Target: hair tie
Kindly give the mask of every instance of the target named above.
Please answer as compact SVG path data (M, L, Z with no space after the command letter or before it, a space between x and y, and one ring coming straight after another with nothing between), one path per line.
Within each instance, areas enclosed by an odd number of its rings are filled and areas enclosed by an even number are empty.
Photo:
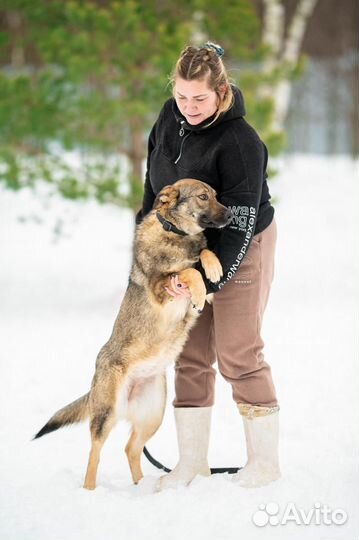
M205 48L214 50L216 54L219 58L223 56L224 54L224 49L220 46L211 42L206 42L203 47Z

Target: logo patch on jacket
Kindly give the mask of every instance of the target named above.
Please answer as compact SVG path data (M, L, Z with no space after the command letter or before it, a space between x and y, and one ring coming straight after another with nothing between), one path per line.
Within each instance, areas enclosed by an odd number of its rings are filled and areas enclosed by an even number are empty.
M250 208L247 206L229 206L228 208L232 211L233 216L229 225L227 226L231 229L237 230L245 232L247 230L248 220L250 213Z

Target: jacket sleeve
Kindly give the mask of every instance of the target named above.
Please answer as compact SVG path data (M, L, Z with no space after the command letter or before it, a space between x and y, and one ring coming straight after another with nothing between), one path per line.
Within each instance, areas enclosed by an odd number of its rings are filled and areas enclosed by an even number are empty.
M243 144L234 144L226 148L218 162L218 171L223 186L218 196L219 202L231 209L233 216L229 224L221 230L219 239L213 250L221 262L223 270L223 276L219 283L212 283L205 276L203 268L197 267L201 272L208 292L217 292L230 280L238 269L246 254L254 234L256 222L261 196L264 175L266 170L267 158L267 149L258 137L252 137Z
M135 219L137 225L142 221L145 216L152 208L155 199L155 195L152 189L150 181L150 157L152 152L155 147L155 136L157 123L155 123L151 130L148 141L147 158L146 172L145 176L144 189L144 194L143 198L142 207L138 212Z

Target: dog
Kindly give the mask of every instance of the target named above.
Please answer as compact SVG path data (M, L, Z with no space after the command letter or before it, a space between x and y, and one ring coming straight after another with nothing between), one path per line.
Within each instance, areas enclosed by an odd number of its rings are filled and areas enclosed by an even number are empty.
M84 489L95 489L97 472L102 447L111 430L119 419L130 421L131 435L125 448L134 484L143 477L140 460L144 446L161 425L164 413L166 397L166 385L165 372L167 366L175 361L183 347L189 332L204 306L206 298L206 290L201 273L193 266L200 261L206 276L211 282L218 282L222 275L222 267L215 254L207 249L204 229L208 227L222 228L231 220L231 211L216 200L216 192L208 185L195 179L183 179L162 189L156 198L152 210L137 227L135 234L132 265L128 286L109 340L101 349L97 357L95 373L88 393L56 412L34 438L38 438L67 425L90 419L91 447L84 484ZM175 283L188 289L190 297L183 295L175 299L170 295Z

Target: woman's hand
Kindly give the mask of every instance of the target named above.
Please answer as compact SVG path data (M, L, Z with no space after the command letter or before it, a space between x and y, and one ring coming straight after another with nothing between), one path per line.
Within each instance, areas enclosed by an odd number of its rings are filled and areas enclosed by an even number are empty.
M187 285L183 283L180 282L179 279L178 275L175 275L170 278L169 285L168 287L165 287L165 289L169 295L176 299L186 298L190 299L191 298L191 294L189 289Z

